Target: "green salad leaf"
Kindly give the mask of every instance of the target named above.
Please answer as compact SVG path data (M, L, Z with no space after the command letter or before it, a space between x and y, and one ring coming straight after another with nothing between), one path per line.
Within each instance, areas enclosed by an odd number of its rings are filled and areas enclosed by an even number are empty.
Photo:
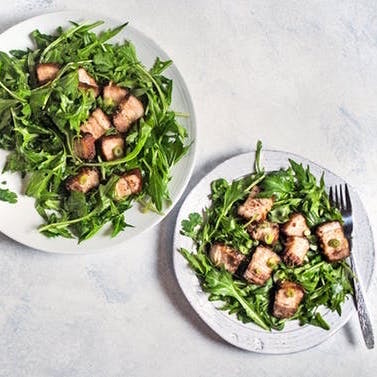
M4 189L0 188L0 200L6 202L13 203L11 204L17 203L17 194L13 192L8 189Z
M171 202L168 186L171 178L171 168L188 152L187 131L178 121L178 116L171 108L173 82L162 74L173 62L156 59L152 67L148 69L141 63L131 42L126 40L110 43L110 39L115 37L126 27L127 23L99 33L92 31L103 22L99 21L91 24L72 23L72 27L65 29L59 27L53 35L42 34L38 29L30 34L36 48L22 51L18 50L11 51L10 55L0 51L0 147L10 151L4 170L19 173L27 178L26 195L36 198L35 208L45 221L38 229L48 237L76 237L80 242L93 236L108 222L112 227L110 234L114 237L130 225L125 221L124 212L137 202L145 209L161 213ZM79 90L78 68L84 68L94 79L100 87L113 83L125 88L142 102L144 107L144 116L132 126L125 136L126 151L124 157L111 161L103 161L98 153L93 161L87 162L80 160L74 152L73 144L80 132L80 125L88 119L92 111L99 107L110 116L118 107L113 103L104 101L101 96L95 97L92 90ZM65 187L66 180L84 167L96 168L100 173L101 185L85 195L69 192ZM114 197L114 186L119 176L135 168L141 171L143 178L143 188L140 193L119 202ZM36 68L41 63L57 63L60 68L56 78L42 85L37 85ZM107 134L115 133L113 127Z
M281 223L287 221L291 213L296 211L301 213L306 217L309 227L313 227L328 220L334 220L343 221L340 212L335 208L331 206L325 187L323 176L321 178L319 184L313 174L310 172L309 167L306 168L292 160L289 160L290 164L290 168L269 173L261 184L262 192L258 195L261 197L275 197L274 207L269 216L271 221Z
M323 175L319 183L309 169L291 160L289 168L266 173L260 164L261 143L258 142L253 174L228 182L224 179L215 180L211 185L210 206L204 209L202 214L192 213L182 223L181 233L193 240L193 250L181 249L179 250L198 277L202 287L209 295L209 300L221 303L219 308L237 316L243 323L252 322L264 329L283 330L286 320L275 318L271 312L271 299L277 282L287 280L300 284L305 291L304 299L292 319L297 319L301 325L309 324L329 330L329 326L320 314L319 308L323 306L340 314L342 305L349 295L353 293L351 270L346 262L328 263L324 258L314 231L316 226L327 221L342 220L339 210L331 206L325 188ZM281 263L276 267L271 278L262 286L250 284L237 275L232 275L224 269L214 266L207 254L213 244L218 243L229 245L249 258L259 242L252 239L246 229L248 224L237 215L237 208L248 196L252 188L257 185L261 190L257 196L264 198L275 198L274 204L268 216L270 221L280 223L286 222L291 214L299 212L304 215L312 232L308 237L310 245L306 263L299 267L291 267ZM273 246L275 252L280 253L283 247L281 240Z

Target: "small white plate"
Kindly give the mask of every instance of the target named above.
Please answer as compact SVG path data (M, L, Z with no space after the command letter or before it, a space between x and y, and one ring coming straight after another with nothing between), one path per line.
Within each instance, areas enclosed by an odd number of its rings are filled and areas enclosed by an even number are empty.
M34 208L34 199L23 195L22 181L19 174L8 174L0 174L0 181L7 181L7 187L18 194L18 204L11 204L0 201L0 231L15 240L26 245L43 251L61 253L90 253L105 250L124 242L159 223L164 217L152 212L142 214L136 205L126 213L126 220L135 227L127 229L115 238L111 238L109 234L109 226L105 226L101 232L94 237L80 244L75 240L60 237L51 239L47 238L38 232L37 228L43 221ZM42 15L27 20L12 27L0 35L0 51L7 51L14 49L20 49L33 48L29 35L33 30L38 29L44 33L53 33L58 26L69 27L69 21L81 22L102 20L106 23L95 30L96 32L117 26L128 20L125 19L119 20L109 19L102 16L74 11L67 11ZM180 118L180 122L188 131L188 143L196 139L196 126L193 105L186 85L176 66L172 65L166 72L167 76L173 80L173 94L172 109L189 114L188 118ZM148 68L152 65L155 58L159 57L163 60L170 60L166 53L153 41L142 33L131 26L128 26L119 34L111 42L119 42L125 39L130 40L135 46L139 58ZM172 170L172 179L169 185L170 192L173 203L165 212L166 216L180 198L191 176L195 158L195 142L187 154ZM0 149L0 172L4 165L7 153Z
M182 247L189 250L193 249L192 240L180 234L181 221L187 218L190 213L195 212L201 213L202 209L209 206L210 183L219 178L224 178L229 181L251 173L255 152L239 155L228 160L218 166L198 183L185 200L178 214L174 238L174 251L173 255L175 272L181 289L192 306L202 319L219 335L228 342L240 348L260 353L277 354L283 354L301 351L316 346L330 337L348 321L354 311L354 304L351 298L344 303L341 316L326 309L320 312L331 327L328 331L309 325L299 326L298 321L287 322L283 331L265 331L253 324L244 324L237 320L236 316L216 309L217 303L208 301L208 295L202 291L197 278L185 259L177 250ZM358 275L365 285L369 286L373 271L375 258L372 233L367 215L361 202L354 190L350 189L353 208L354 231L353 236L353 253L357 262L359 271ZM316 164L296 155L278 151L262 151L262 166L268 171L278 170L287 167L289 158L309 166L312 173L318 178L325 172L325 182L328 187L335 184L346 183L343 179Z

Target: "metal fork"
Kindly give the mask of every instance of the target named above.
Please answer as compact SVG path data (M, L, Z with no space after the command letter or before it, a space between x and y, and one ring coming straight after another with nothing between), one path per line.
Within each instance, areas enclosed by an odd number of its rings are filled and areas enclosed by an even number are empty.
M354 299L359 319L361 329L365 343L368 349L374 348L374 338L372 325L365 301L365 294L359 279L358 276L356 263L352 251L350 254L350 265L354 275L353 281L354 289ZM344 222L343 226L345 235L349 243L350 250L352 250L352 233L353 229L352 210L352 204L347 184L331 187L329 193L330 203L336 206L340 211Z

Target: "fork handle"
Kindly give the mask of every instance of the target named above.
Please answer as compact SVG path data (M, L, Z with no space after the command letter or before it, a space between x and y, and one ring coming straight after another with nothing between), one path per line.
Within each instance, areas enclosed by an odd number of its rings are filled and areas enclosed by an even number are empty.
M365 295L363 288L357 276L361 276L357 272L356 264L352 254L352 252L350 256L351 267L353 271L354 275L353 281L355 294L354 297L362 334L367 348L370 349L374 348L374 337L372 325L369 314L364 297Z

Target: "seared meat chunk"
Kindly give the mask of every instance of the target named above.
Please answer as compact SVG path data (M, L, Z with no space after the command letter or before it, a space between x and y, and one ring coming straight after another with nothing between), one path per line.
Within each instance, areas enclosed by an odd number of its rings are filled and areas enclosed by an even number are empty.
M220 267L224 267L228 271L233 274L237 271L238 267L245 258L245 256L240 253L236 250L224 244L216 243L211 247L209 255L211 260L215 264L213 265Z
M336 262L347 258L350 254L349 244L347 239L344 234L343 228L340 222L336 221L331 221L333 222L328 222L321 225L317 228L316 233L320 241L321 247L325 256L329 262Z
M103 136L106 132L111 126L110 121L105 113L99 108L94 110L87 121L81 125L80 130L84 133L90 133L96 140Z
M134 169L121 176L115 186L115 197L117 200L121 200L126 197L130 196L130 195L139 193L142 189L142 177L140 169Z
M43 63L37 65L36 70L37 77L39 84L43 84L55 79L59 71L60 67L58 64L52 63Z
M130 95L123 99L120 103L118 109L116 113L113 117L113 122L117 130L122 133L127 131L133 123L144 115L144 110L142 102L132 95Z
M304 237L300 237L292 236L287 238L284 253L283 259L286 264L290 266L299 266L303 264L306 255L309 249L309 241Z
M255 250L250 262L243 276L249 283L253 283L259 285L264 285L266 281L270 278L273 270L276 265L280 263L280 257L269 248L262 246L258 246Z
M243 204L238 207L238 215L242 216L247 220L251 220L257 222L264 221L266 218L268 213L271 209L273 205L273 198L254 198L255 193L251 193Z
M269 221L265 221L257 224L251 224L248 228L249 233L253 239L264 243L268 245L273 245L278 241L279 237L279 225L275 223L267 222Z
M107 136L103 136L101 139L101 150L102 154L105 159L105 160L109 161L121 158L124 154L124 138L120 135L111 135Z
M99 88L97 84L97 83L92 76L90 76L88 72L83 68L79 68L78 70L79 88L86 90L93 90L93 91L96 98L99 94Z
M80 158L84 160L92 160L96 155L95 138L89 133L84 133L77 139L75 139L73 146L75 154Z
M112 82L111 81L108 85L103 88L103 97L106 103L108 102L114 104L119 105L120 102L126 97L128 93L127 89L121 87L117 85Z
M288 318L293 316L296 312L304 296L304 292L303 288L299 285L293 282L287 281L283 281L280 285L278 289L275 294L275 297L273 309L273 316L277 318Z
M82 168L77 175L70 177L67 181L66 186L68 190L73 191L77 191L85 193L98 186L100 182L99 172L95 169L89 168Z
M291 215L290 219L282 226L282 232L287 236L291 236L304 237L310 230L303 215L299 213L294 213L296 214Z

